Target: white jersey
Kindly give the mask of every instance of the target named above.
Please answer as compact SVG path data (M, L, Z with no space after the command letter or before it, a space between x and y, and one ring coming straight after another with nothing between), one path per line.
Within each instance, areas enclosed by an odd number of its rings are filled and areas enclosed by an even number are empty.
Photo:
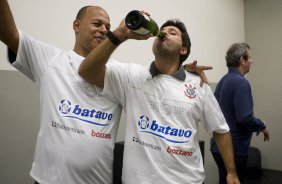
M80 56L73 51L65 51L42 42L36 40L24 33L20 31L20 42L16 60L12 65L36 83L40 94L40 126L34 159L30 173L33 178L41 184L112 184L112 176L113 152L121 111L121 107L98 94L96 87L82 80L77 72L79 66L84 58Z
M126 114L126 132L122 179L124 184L150 184L161 183L166 184L170 183L177 184L202 184L205 177L203 163L198 141L198 122L201 121L206 129L211 135L213 131L221 133L229 132L229 128L220 110L220 108L208 84L200 88L200 77L186 72L186 79L182 81L171 76L160 74L154 77L150 74L149 69L135 64L124 64L112 62L107 68L106 73L103 93L106 97L115 101L123 106Z

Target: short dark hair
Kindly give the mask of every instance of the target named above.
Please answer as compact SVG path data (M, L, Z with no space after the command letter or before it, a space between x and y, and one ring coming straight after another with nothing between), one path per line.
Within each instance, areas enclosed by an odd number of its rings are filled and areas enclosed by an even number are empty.
M241 57L242 57L246 60L248 59L249 55L248 51L250 48L249 44L247 43L243 42L241 43L235 43L230 46L227 52L225 57L226 61L227 68L228 67L237 67L239 66Z
M81 8L78 12L76 18L76 20L80 20L81 21L84 16L85 16L87 8L92 7L90 6L85 6Z
M171 19L167 21L161 26L161 29L168 26L173 26L178 28L182 33L182 46L187 47L187 53L185 55L181 55L179 59L180 60L180 64L182 64L188 57L190 53L191 47L191 43L189 35L186 28L185 24L178 19Z

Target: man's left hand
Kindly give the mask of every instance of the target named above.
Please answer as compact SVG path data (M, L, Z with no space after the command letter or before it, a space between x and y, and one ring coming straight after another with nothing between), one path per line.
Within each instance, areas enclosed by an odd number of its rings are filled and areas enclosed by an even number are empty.
M184 65L184 69L188 72L193 73L199 76L200 76L201 80L201 84L200 84L202 87L203 83L209 84L209 82L204 72L206 70L210 70L214 68L211 66L198 66L197 64L197 60L195 60L191 63L187 64Z

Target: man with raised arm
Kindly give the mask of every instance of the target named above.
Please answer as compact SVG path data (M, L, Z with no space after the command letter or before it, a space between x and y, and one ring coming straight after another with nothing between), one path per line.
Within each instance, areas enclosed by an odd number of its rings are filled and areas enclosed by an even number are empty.
M7 0L0 0L0 26L0 40L9 47L9 58L12 65L35 83L40 94L40 126L33 163L30 173L31 177L38 183L47 184L112 184L113 150L115 143L121 111L121 106L105 98L98 93L96 87L84 81L77 73L78 68L83 59L106 38L106 34L110 28L110 20L109 16L105 10L98 6L85 6L80 9L73 23L73 29L75 33L75 42L73 50L66 51L55 46L39 41L26 33L17 29L10 9ZM195 62L190 68L195 69L201 74L204 67L196 67Z

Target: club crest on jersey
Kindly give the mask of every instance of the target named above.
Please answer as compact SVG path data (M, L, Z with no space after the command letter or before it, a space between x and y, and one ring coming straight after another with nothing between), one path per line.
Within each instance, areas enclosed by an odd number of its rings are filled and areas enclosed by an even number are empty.
M157 137L169 142L178 143L180 144L190 142L191 137L193 134L192 130L190 129L181 129L174 127L169 126L171 125L163 125L155 120L150 120L150 118L149 117L145 115L141 115L137 123L138 126L139 132L150 134Z
M70 101L66 100L61 100L61 103L59 105L59 110L62 114L66 114L70 112L71 108L71 105Z
M149 127L149 118L146 116L142 115L139 120L138 122L138 126L142 129L145 129Z
M94 109L83 108L78 104L73 104L68 100L64 99L59 102L59 107L58 109L61 115L61 117L65 118L69 118L78 120L84 122L101 126L105 126L109 125L109 121L112 119L113 115L112 113L105 112ZM105 123L100 123L103 122Z
M185 88L186 87L184 91L184 93L187 97L191 98L195 98L196 96L196 90L195 83L194 83L190 81L187 81L189 82L185 84Z

